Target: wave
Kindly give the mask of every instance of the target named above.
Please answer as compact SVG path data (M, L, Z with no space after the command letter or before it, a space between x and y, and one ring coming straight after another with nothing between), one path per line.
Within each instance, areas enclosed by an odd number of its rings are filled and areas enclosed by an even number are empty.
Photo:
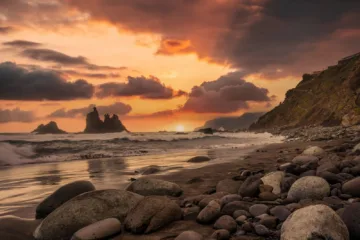
M28 145L24 146L17 146L7 143L0 143L0 166L17 165L23 164L31 162L31 156L34 156L35 154L34 150L33 150L32 146Z

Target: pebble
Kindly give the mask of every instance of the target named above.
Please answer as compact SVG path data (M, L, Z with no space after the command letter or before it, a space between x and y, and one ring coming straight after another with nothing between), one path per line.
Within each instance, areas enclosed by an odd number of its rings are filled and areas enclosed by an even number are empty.
M263 204L256 204L252 206L249 209L250 214L251 214L255 217L263 214L268 212L269 208L267 205Z
M251 215L248 211L242 210L236 210L233 214L233 216L235 219L240 216L242 216L242 215L247 217L251 217Z
M256 233L261 236L268 236L270 233L269 229L263 225L259 224L256 224L254 228Z
M198 233L194 231L185 231L183 232L176 237L175 240L203 240L203 236Z
M197 221L200 223L210 223L214 221L220 214L220 210L221 208L218 200L212 200L205 208L201 210L201 211L197 217Z
M247 217L243 215L241 216L240 216L236 218L236 223L237 221L238 225L242 225L246 222L247 218Z
M236 222L231 216L225 215L223 216L222 216L215 222L214 227L216 229L225 229L232 233L236 231L237 227L237 223Z
M287 208L284 206L277 206L275 207L271 209L270 208L270 213L281 221L285 221L291 213L291 211Z
M216 230L211 236L211 239L222 240L228 240L230 237L230 232L228 230L224 229L218 229L220 230Z

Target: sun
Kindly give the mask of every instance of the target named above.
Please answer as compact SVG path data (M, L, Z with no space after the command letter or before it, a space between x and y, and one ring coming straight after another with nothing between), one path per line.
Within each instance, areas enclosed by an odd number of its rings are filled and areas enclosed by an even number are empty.
M184 132L185 130L184 126L182 125L177 125L176 127L176 131L179 132Z

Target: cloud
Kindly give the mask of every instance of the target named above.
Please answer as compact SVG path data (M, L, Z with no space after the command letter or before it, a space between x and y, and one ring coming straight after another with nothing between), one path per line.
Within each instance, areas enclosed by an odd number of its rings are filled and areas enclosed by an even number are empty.
M22 48L37 47L43 45L40 43L30 41L22 40L13 40L15 41L4 42L3 45L6 46L14 47L18 48Z
M106 71L117 70L124 70L128 67L121 67L103 66L89 63L88 59L82 56L75 57L50 49L45 49L31 48L29 49L25 49L19 54L24 57L34 60L46 62L55 63L61 65L60 68L63 66L69 66L85 68L86 69L96 71L102 70Z
M168 117L166 118L172 117L179 111L177 110L162 110L164 111L160 111L148 114L142 114L132 115L124 116L128 119L137 119L154 118L163 118Z
M120 74L116 73L93 73L81 72L74 70L60 70L59 72L60 74L64 74L68 77L69 75L75 77L93 78L100 79L116 78L120 78L121 76Z
M139 77L134 77L128 76L128 83L117 83L113 82L109 83L105 83L98 86L98 91L96 94L97 97L102 98L108 97L133 96L139 96L144 99L168 99L185 95L187 93L183 91L176 91L171 88L166 86L159 81L156 77L151 76L147 78L143 76Z
M8 26L6 27L0 27L0 35L3 35L8 34L16 30L12 27Z
M352 0L339 1L335 0L304 1L296 0L292 1L284 0L228 0L224 1L194 0L165 1L161 0L135 0L131 1L123 0L65 0L70 6L74 6L79 10L90 14L93 20L106 21L116 26L120 29L136 33L151 33L160 35L162 39L157 54L182 54L192 52L196 52L199 57L204 59L244 70L249 74L254 73L262 74L263 77L276 78L291 75L300 75L304 72L319 69L335 62L342 57L358 51L359 35L353 34L345 39L336 33L344 31L355 32L360 30L360 22L357 17L360 9L360 1ZM330 41L332 45L327 48L322 48Z
M53 71L38 70L30 71L15 64L10 62L5 62L0 64L0 100L15 100L32 101L51 100L56 101L61 100L90 99L94 92L94 86L84 80L79 79L74 82L68 82L57 73Z
M48 115L49 118L72 118L80 116L86 116L92 109L95 105L92 104L87 107L71 109L67 110L63 108L55 111ZM129 105L121 102L117 102L115 103L110 105L100 106L96 106L99 113L103 114L107 113L112 114L125 115L132 111L132 107Z
M201 113L226 113L235 112L241 109L248 109L249 107L248 102L270 102L272 98L268 96L269 92L267 89L258 87L252 83L247 82L240 78L244 74L240 72L232 72L219 78L214 81L204 82L199 86L194 86L191 91L188 99L180 111L187 111Z
M1 109L0 107L0 123L17 122L31 122L35 120L36 118L33 112L31 111L25 111L18 109L20 108L8 109Z

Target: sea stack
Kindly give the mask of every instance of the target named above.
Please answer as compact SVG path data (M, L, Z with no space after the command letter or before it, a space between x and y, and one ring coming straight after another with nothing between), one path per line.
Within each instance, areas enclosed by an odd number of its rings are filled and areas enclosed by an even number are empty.
M125 127L121 122L118 116L115 113L111 118L109 114L105 114L104 117L104 121L100 120L99 114L96 108L97 107L94 107L92 112L88 113L86 119L86 129L85 127L84 133L102 133L119 132L126 131Z

